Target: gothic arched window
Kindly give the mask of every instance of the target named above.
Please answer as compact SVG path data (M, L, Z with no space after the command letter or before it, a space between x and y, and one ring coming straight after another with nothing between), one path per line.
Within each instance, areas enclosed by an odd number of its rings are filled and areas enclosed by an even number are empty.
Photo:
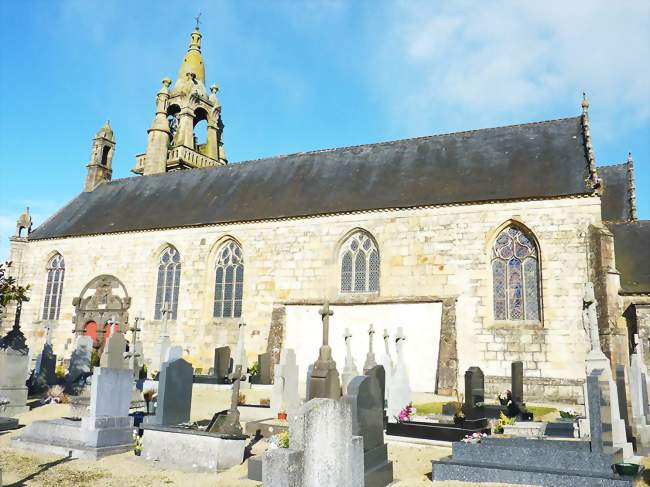
M539 271L538 250L533 240L527 236L518 228L514 226L510 226L499 233L492 247L492 264L494 307L494 319L499 320L539 320L540 314Z
M62 290L64 280L65 268L65 264L64 259L61 254L56 253L48 262L46 270L47 274L42 313L42 320L57 320L59 319Z
M244 265L243 255L240 247L234 240L229 240L223 245L219 251L218 257L215 268L215 283L213 317L218 318L240 317L242 312Z
M169 310L168 318L173 320L177 318L177 313L179 290L181 271L180 255L176 248L170 246L163 251L159 259L157 280L156 297L154 315L154 319L162 319L162 308L165 303Z
M360 231L350 236L342 245L340 257L341 267L341 292L350 293L377 292L379 289L379 271L380 263L378 250L372 238L364 232Z

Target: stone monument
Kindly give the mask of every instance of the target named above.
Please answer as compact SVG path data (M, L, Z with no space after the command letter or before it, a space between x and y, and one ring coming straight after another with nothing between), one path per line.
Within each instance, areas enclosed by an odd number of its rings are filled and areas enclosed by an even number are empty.
M238 365L234 372L235 379L232 388L231 403L230 407L224 416L215 415L211 423L207 428L207 431L211 433L216 433L229 435L240 436L244 433L240 421L240 414L238 408L238 404L242 372L241 365Z
M388 460L387 446L384 442L383 401L383 389L377 377L384 375L383 366L373 366L368 372L369 375L358 376L353 379L348 387L346 399L351 403L352 419L352 434L363 437L365 487L383 487L393 482L393 467L392 462Z
M0 340L0 397L4 397L9 402L5 406L5 413L10 417L30 410L26 404L28 392L26 381L29 374L29 349L24 335L20 329L20 305L16 312L16 317L13 328Z
M138 316L135 317L133 327L130 328L131 334L131 342L129 351L126 355L128 362L128 368L132 370L135 379L138 379L143 365L143 345L138 337L138 333L143 330L138 326L145 320L141 311Z
M377 365L373 348L373 343L375 331L373 325L371 324L369 325L368 336L369 340L368 351L365 362L363 368L364 374L371 369Z
M600 342L596 308L597 304L595 298L593 284L589 281L585 286L583 297L583 326L589 333L591 344L591 350L588 354L586 360L586 371L587 375L591 374L594 370L603 370L603 375L609 382L609 392L611 396L609 402L611 406L611 412L612 434L614 446L622 449L624 458L627 459L633 457L633 451L632 444L627 442L625 424L621 417L618 405L618 394L616 384L613 378L612 369L610 361L602 351ZM592 411L588 411L589 416Z
M81 377L85 375L89 375L91 370L91 360L93 345L93 341L90 336L80 335L76 339L76 345L71 355L66 382L70 384L74 383Z
M176 425L190 421L190 416L192 397L192 384L193 370L191 364L180 357L164 363L160 371L157 404L155 415L146 417L145 423L157 425Z
M109 336L102 355L100 359L100 366L104 368L122 369L126 367L124 356L126 352L126 341L123 334L119 331L115 329Z
M397 361L394 367L393 373L389 383L390 390L388 394L388 421L392 422L396 422L401 410L411 403L411 391L408 371L405 363L403 349L403 342L405 338L402 327L399 327L396 337L396 347Z
M632 417L630 423L637 437L637 441L644 445L650 445L650 424L647 417L646 410L650 401L645 392L645 385L647 370L643 356L643 348L636 333L634 336L635 349L630 358L631 363L630 368L629 382L632 406Z
M273 417L277 417L277 414L281 409L291 414L300 406L300 399L298 389L299 370L296 361L296 356L293 349L283 349L281 353L279 364L275 366L274 373L274 382L272 391L270 408Z
M383 339L384 343L384 352L381 359L381 363L384 368L386 380L385 385L385 391L384 396L385 405L387 404L388 396L390 386L390 379L393 373L393 362L392 358L390 354L389 339L389 334L387 329L384 329Z
M34 374L34 386L36 390L44 390L51 385L55 383L56 379L56 356L53 351L51 340L51 328L48 324L46 327L46 341L40 354L37 359Z
M339 374L336 368L336 364L332 357L332 352L331 348L328 344L329 332L329 318L333 315L333 311L330 311L328 302L325 302L319 312L322 318L323 330L322 346L320 347L318 359L313 365L308 387L309 389L308 400L315 398L322 398L339 399L341 396L341 388Z
M245 347L245 331L246 323L239 323L239 332L238 341L235 350L233 360L233 373L239 365L240 374L246 374L248 370L248 364L247 355ZM235 378L233 375L233 381Z
M44 421L35 421L26 427L20 435L12 440L12 446L32 450L40 451L77 458L97 459L104 456L127 451L133 449L133 427L132 418L128 415L131 397L133 378L130 370L95 367L92 379L90 395L90 405L88 414L79 421L64 418Z
M364 464L363 439L358 436L353 436L351 407L349 401L321 398L316 398L303 405L298 413L289 424L290 448L280 448L266 451L263 458L263 487L356 487L364 485Z
M214 355L213 373L216 378L222 382L226 380L230 371L231 363L230 351L230 347L226 346L215 348Z
M159 370L164 362L166 357L168 348L171 346L171 341L167 326L168 326L168 318L171 310L169 303L165 302L161 308L162 320L161 325L161 329L155 353L151 365L152 370L157 369Z
M347 390L348 385L353 378L359 375L358 368L357 370L356 364L352 355L350 340L352 336L348 328L346 328L343 337L345 341L346 349L346 353L344 369L341 375L341 380L342 390L344 394Z

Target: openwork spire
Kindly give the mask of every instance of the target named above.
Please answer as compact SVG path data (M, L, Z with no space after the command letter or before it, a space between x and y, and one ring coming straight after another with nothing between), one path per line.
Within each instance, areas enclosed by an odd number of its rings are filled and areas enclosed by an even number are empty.
M202 56L201 49L201 42L202 36L197 25L195 29L190 35L190 43L186 54L183 60L179 70L177 79L171 93L172 96L179 94L188 94L195 90L202 96L207 97L205 86L205 67Z
M631 152L629 151L627 161L627 182L629 209L629 217L631 221L637 221L638 219L636 203L636 193L634 173L634 164Z
M593 191L598 194L602 194L602 186L601 181L597 174L596 164L591 137L590 128L589 115L588 111L589 107L589 102L585 93L583 91L582 112L582 121L585 149L588 162L589 176L587 182Z

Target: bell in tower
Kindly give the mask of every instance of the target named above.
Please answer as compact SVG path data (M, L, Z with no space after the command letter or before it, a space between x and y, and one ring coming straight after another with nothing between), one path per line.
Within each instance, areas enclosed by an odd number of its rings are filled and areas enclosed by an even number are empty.
M227 164L222 137L224 125L221 119L221 106L217 98L218 87L212 84L209 95L205 85L205 70L201 50L201 34L197 23L195 30L191 33L190 44L179 70L177 80L171 88L171 81L168 77L162 80L163 85L156 97L156 113L151 127L148 131L147 153L136 156L136 165L132 171L137 174L147 175L170 171L207 167ZM206 134L197 134L197 128L205 126Z
M106 181L110 181L112 177L112 161L115 145L115 140L113 132L107 120L104 125L98 132L93 140L92 144L91 159L87 166L87 173L84 185L84 192L88 192L92 191L100 184Z

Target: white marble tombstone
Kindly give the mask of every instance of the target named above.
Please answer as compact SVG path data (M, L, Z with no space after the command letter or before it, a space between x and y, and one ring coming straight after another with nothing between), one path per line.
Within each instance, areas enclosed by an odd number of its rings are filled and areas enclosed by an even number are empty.
M347 387L351 380L355 377L360 375L353 357L350 344L350 340L352 336L348 328L346 328L343 337L345 341L346 347L346 352L345 363L343 371L341 377L341 382L342 390L344 394L347 392Z
M384 352L381 358L381 364L384 368L385 372L385 400L387 403L389 392L390 386L390 382L393 372L393 368L394 366L392 358L390 354L389 339L389 334L387 329L384 329L383 339L384 341Z
M283 349L280 358L280 363L275 366L274 375L274 381L270 404L272 417L277 417L277 414L281 409L291 414L300 406L300 400L298 388L299 370L296 361L296 356L293 349Z
M405 362L405 358L403 352L403 341L406 337L404 335L401 326L396 334L396 350L397 360L390 380L387 411L388 421L392 422L396 422L401 410L411 403L412 399L411 387L410 386L408 369Z

